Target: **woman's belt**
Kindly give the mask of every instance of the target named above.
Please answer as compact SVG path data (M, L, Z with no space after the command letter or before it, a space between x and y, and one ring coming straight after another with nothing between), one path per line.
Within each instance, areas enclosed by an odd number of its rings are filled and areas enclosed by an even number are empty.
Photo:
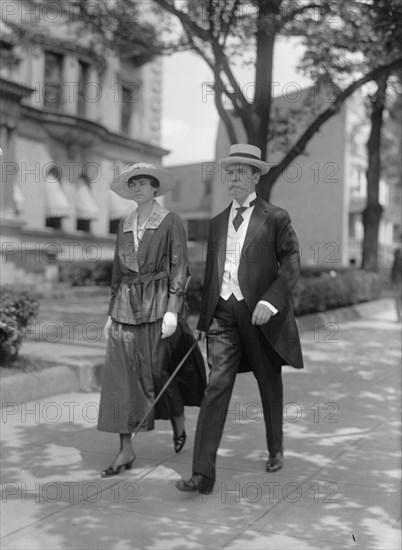
M157 272L145 274L123 275L122 279L122 283L131 284L139 284L156 280L157 280L169 277L167 271L160 271L162 272Z

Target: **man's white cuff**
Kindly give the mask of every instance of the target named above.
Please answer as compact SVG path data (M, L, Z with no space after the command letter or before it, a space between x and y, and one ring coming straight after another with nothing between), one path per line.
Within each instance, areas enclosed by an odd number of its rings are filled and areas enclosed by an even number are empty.
M260 304L261 304L269 308L271 312L275 315L278 313L278 310L270 303L264 300L261 300L257 303Z

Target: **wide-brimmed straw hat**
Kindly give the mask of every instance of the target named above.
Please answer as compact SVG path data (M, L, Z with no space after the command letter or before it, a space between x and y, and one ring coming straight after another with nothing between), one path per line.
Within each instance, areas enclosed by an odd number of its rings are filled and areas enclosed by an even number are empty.
M248 144L235 144L230 147L229 156L217 162L226 170L229 165L236 163L246 164L257 167L260 170L261 174L266 174L269 169L269 164L261 159L261 149L255 146Z
M123 173L110 184L110 189L123 198L134 200L132 192L129 187L128 184L129 179L134 176L151 176L157 179L159 183L159 186L156 190L155 196L161 196L173 189L176 185L176 181L173 175L166 170L159 168L152 164L141 162L132 165L130 169Z

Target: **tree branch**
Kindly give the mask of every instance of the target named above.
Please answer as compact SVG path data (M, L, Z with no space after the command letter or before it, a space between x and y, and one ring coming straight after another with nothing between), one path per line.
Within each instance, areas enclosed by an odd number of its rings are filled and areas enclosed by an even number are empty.
M236 0L234 3L233 8L230 14L228 21L226 25L222 27L223 37L223 41L222 46L223 48L226 43L226 41L228 36L230 32L235 19L237 10L240 3L240 0Z
M229 113L224 107L222 101L221 94L217 92L216 87L215 89L214 100L218 113L226 128L231 144L237 143L237 138L235 128ZM214 74L215 78L215 81L218 81L220 86L224 86L219 74Z
M197 52L207 63L214 73L214 75L222 69L234 90L234 93L229 92L219 76L219 83L222 88L222 92L229 98L233 105L236 114L241 117L242 115L241 109L247 110L249 105L236 80L230 67L222 47L213 34L213 27L211 26L209 31L201 28L186 14L182 11L177 9L169 2L165 0L154 0L158 5L177 17L181 22L189 40ZM215 58L215 66L211 61L198 46L196 46L193 39L194 34L203 41L211 44ZM209 3L210 10L212 3ZM240 109L238 102L240 102Z
M278 31L284 27L288 22L293 21L294 21L296 17L311 9L322 9L323 5L315 3L310 3L312 4L307 4L291 11L285 15L282 16L280 22L277 26L277 31Z
M193 50L197 52L204 60L210 68L213 73L215 82L214 96L214 100L218 113L225 125L230 139L232 143L236 143L236 135L233 123L227 111L224 107L222 102L221 93L225 94L229 98L237 112L234 94L228 91L222 79L216 66L206 55L204 51L200 49L191 36L188 36L189 41Z
M278 164L269 170L267 179L271 187L279 176L294 159L304 152L306 146L314 134L318 132L322 125L335 114L343 102L358 89L363 85L368 82L375 80L383 74L390 73L399 68L402 62L402 57L386 65L377 68L371 71L353 83L343 91L338 94L336 99L331 106L318 116L317 118L301 136L292 148Z
M195 23L186 13L181 10L178 10L174 5L167 1L163 0L154 0L154 2L167 11L178 18L187 32L190 31L197 36L203 40L207 42L209 41L209 33L204 29Z
M247 101L231 69L227 58L221 46L215 42L212 45L216 62L216 66L219 71L222 70L228 79L229 82L233 88L234 92L232 93L225 91L226 94L232 102L237 115L241 118L243 109L247 113L250 104Z

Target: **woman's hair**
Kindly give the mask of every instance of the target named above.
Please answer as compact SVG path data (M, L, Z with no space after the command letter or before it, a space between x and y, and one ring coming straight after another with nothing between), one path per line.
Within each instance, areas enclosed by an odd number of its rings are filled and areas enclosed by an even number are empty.
M140 175L136 176L131 176L128 180L127 185L128 183L129 186L130 182L135 181L139 179L148 179L150 183L153 188L158 189L160 184L159 183L158 179L153 176L149 175L141 176L143 175Z

